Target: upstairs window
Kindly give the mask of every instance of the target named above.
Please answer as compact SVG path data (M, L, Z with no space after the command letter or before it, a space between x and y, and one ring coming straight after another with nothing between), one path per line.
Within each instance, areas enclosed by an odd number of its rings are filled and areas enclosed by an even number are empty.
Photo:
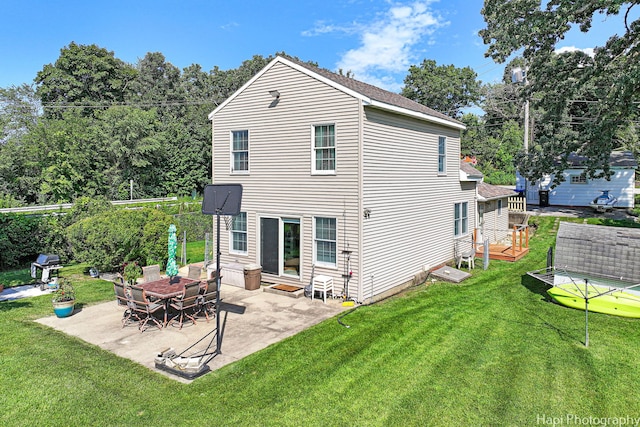
M249 143L248 130L232 131L232 143L231 152L232 172L243 173L249 172Z
M439 136L438 143L438 174L446 174L446 137L442 136Z
M313 149L312 172L320 174L331 174L335 173L336 167L335 136L335 125L317 125L313 127Z

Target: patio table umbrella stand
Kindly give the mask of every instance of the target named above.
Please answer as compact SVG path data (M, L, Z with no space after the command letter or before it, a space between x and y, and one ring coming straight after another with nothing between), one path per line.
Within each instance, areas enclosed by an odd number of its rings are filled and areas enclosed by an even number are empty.
M216 327L179 354L172 348L164 350L155 358L155 364L157 368L187 379L193 379L211 371L207 365L216 355L221 354L222 335L220 331L220 318L219 314L220 304L220 278L220 215L238 215L241 209L242 189L241 184L210 184L205 187L203 197L202 214L216 215L217 241L216 254L216 282L217 296L215 306ZM184 357L185 354L208 337L212 337L205 350ZM214 352L210 352L214 338L216 342L216 348ZM166 274L170 275L168 263ZM171 251L171 233L169 243ZM174 265L175 263L175 246L174 248Z

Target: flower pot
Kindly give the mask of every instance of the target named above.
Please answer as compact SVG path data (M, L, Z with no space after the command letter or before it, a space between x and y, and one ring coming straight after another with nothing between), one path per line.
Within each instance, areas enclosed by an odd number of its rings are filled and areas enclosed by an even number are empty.
M70 316L73 312L75 300L71 300L69 301L65 301L57 302L53 301L53 306L54 312L56 316L61 318Z

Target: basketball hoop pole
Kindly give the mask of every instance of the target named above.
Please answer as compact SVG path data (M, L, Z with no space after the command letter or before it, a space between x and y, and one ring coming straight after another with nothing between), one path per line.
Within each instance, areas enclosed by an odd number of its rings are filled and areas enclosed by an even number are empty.
M221 253L220 248L220 214L218 211L216 214L217 229L216 254L216 292L217 290L216 301L216 354L221 354L221 345L220 320L220 293L221 289L220 264Z
M228 215L232 216L240 214L241 209L242 189L242 184L208 184L205 188L203 193L202 214L216 215L216 289L217 293L216 300L216 321L217 343L216 354L221 354L221 347L222 335L220 329L220 303L221 281L221 274L220 226L220 215Z

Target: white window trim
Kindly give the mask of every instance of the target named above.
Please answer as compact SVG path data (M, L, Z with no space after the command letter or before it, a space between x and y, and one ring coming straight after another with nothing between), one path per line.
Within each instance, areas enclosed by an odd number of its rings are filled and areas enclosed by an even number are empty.
M497 214L498 216L502 216L503 205L503 201L502 199L498 199L497 202Z
M248 175L250 172L250 131L247 129L241 129L235 130L230 131L230 146L229 144L230 150L230 173L238 175ZM247 157L248 155L247 164L247 170L235 170L234 167L235 160L234 157L233 136L234 132L240 132L243 131L247 131Z
M579 185L584 185L588 183L587 181L588 181L586 177L584 177L581 175L570 175L570 179L569 180L570 184ZM575 177L576 181L574 183L574 179Z
M313 217L313 225L312 223L313 230L313 234L312 238L313 244L313 261L316 266L329 268L336 269L338 268L338 252L337 254L338 246L338 220L336 217L328 216L323 216L319 215ZM320 262L317 258L317 254L316 223L316 218L329 218L335 220L336 228L336 238L335 242L336 246L336 262L332 263Z
M311 171L312 175L336 175L337 163L337 142L338 138L337 133L337 126L333 123L318 123L312 125L310 130L311 136ZM334 170L316 170L316 158L315 135L315 129L320 126L333 126L334 130Z
M445 176L447 173L447 140L446 136L438 135L437 154L437 171L439 176ZM443 161L443 171L440 170L440 160L441 156L440 151L440 141L443 140L444 144L444 151L442 155Z
M232 228L232 224L229 228L228 234L229 234L229 254L244 255L244 256L248 255L248 248L249 244L248 237L248 216L246 212L239 212L245 214L245 221L246 229L243 233L246 235L247 247L247 251L241 251L234 249L234 245L233 236L234 230ZM234 231L236 232L242 232L240 231Z
M463 237L469 235L469 203L467 201L454 203L454 225L453 229L455 238ZM456 220L455 215L456 206L460 205L460 219ZM460 231L457 235L455 232L455 226L457 220L460 221ZM462 208L463 204L467 204L467 212L465 217L463 215ZM464 218L466 218L466 231L463 231L463 222Z

